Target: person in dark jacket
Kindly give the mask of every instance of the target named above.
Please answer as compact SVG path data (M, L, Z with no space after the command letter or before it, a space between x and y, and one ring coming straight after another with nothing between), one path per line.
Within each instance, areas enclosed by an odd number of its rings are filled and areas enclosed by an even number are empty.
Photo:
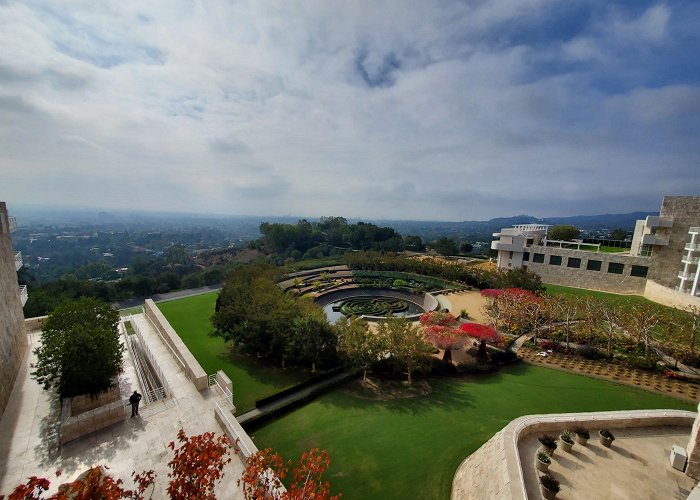
M138 410L140 401L142 399L142 395L141 395L135 390L133 394L129 397L129 402L132 408L132 413L131 415L132 419L135 415L139 415L139 414Z

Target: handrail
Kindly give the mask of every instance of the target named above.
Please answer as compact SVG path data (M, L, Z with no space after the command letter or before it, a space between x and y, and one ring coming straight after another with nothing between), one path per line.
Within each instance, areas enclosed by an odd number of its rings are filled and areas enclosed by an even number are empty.
M169 386L167 380L154 355L145 341L138 325L133 319L133 315L129 315L129 320L133 327L136 335L139 340L140 345L152 367L155 369L157 376L161 385L165 389L166 398L170 393Z
M144 405L169 397L170 393L168 384L164 374L147 344L144 340L140 330L132 315L123 318L120 322L120 327L125 338L126 343L135 365L137 377L142 388L144 400ZM156 381L151 374L151 370L144 366L144 361L139 353L136 352L135 339L129 337L125 325L128 320L134 330L134 335L138 341L138 347L145 355L148 361L155 372Z

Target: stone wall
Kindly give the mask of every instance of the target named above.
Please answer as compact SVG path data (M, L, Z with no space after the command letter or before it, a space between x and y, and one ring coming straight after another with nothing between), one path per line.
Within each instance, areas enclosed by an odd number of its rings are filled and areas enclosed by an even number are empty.
M199 391L208 388L208 376L196 359L191 353L187 347L156 305L152 299L146 299L144 306L145 315L151 322L159 333L162 338L182 365L188 377Z
M528 498L525 485L519 449L519 444L522 439L534 433L557 432L564 428L580 426L593 430L604 428L613 429L643 427L685 426L690 430L698 414L679 410L638 410L634 411L621 411L578 413L531 415L521 417L512 421L470 456L466 458L458 468L453 479L451 500L490 498L524 500Z
M62 409L60 435L62 445L73 440L122 421L126 419L129 411L124 401L120 400L110 403L76 415L72 414L71 407L71 398L65 398L62 402Z
M681 258L685 255L684 247L689 240L688 229L692 227L700 226L700 196L668 196L663 199L660 216L673 218L673 224L671 228L658 228L657 233L669 234L669 244L665 246L655 246L652 251L651 259L653 263L649 278L664 286L673 288L679 285L678 273L682 270Z
M539 246L530 246L529 250L530 254L527 268L540 276L543 282L553 284L619 293L636 294L642 294L645 288L646 278L629 275L633 265L651 268L651 259L644 257L633 257L628 254L616 253L604 253ZM608 266L610 262L624 264L623 274L608 273ZM588 270L587 265L590 260L601 261L600 271ZM569 258L581 259L580 268L572 268L567 266ZM562 260L561 265L550 265L550 256L560 256ZM535 253L544 254L544 263L533 263Z
M19 369L26 352L28 344L19 292L14 256L7 212L5 202L0 202L0 416L3 413L8 401Z

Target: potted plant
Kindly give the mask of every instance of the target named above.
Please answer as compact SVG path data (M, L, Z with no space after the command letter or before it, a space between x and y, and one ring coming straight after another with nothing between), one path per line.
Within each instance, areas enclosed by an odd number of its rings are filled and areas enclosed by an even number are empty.
M559 481L555 479L548 474L543 474L545 475L540 476L540 485L542 494L544 498L549 499L555 499L557 494L560 490L560 485Z
M556 439L551 435L547 434L543 434L538 438L543 448L541 450L551 456L554 452L557 446Z
M574 443L573 437L573 433L567 430L565 430L560 436L561 445L563 450L567 452L570 452Z
M575 429L576 439L578 443L584 446L587 444L587 440L590 439L590 435L587 429L582 427L580 427Z
M607 429L601 429L599 432L600 442L602 445L606 447L610 447L615 438L611 431Z
M538 471L546 473L551 463L551 459L549 455L543 451L539 451L536 456L536 467Z

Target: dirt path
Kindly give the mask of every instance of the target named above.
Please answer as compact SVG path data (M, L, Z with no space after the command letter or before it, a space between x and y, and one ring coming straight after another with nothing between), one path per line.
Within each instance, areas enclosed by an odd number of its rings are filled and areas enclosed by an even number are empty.
M458 316L463 308L468 312L470 319L476 322L486 324L488 323L488 319L484 314L482 310L487 303L487 299L482 296L478 291L467 291L457 293L445 294L444 296L451 304L450 312L454 315Z

